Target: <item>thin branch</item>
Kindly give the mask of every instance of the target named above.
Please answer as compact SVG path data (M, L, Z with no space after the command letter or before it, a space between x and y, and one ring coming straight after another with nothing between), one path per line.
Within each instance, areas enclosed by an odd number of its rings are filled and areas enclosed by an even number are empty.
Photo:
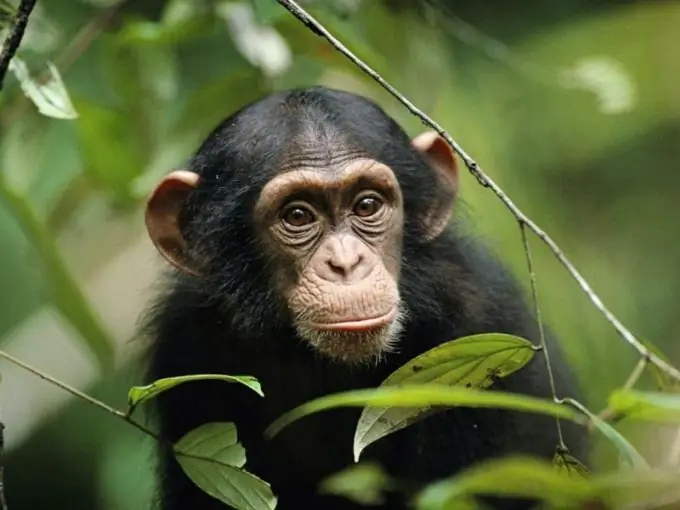
M552 394L553 399L556 403L560 401L557 395L554 376L545 337L545 333L543 324L536 283L536 278L525 224L519 223L530 279L530 283L537 322L539 331L540 341L546 366L548 378ZM560 418L556 417L556 424L560 449L566 450L567 448L564 442Z
M24 34L28 21L30 15L35 5L37 0L22 0L17 10L12 26L8 35L4 42L0 56L0 90L2 89L5 77L11 60L15 55L18 49Z
M59 380L24 362L4 351L0 350L0 358L3 358L12 363L55 385L77 397L117 417L135 427L142 432L159 441L161 440L158 435L141 424L135 421L126 413L114 408Z
M8 507L5 494L4 479L4 433L5 427L4 423L0 420L0 510L8 510Z
M550 249L594 305L614 328L620 336L643 356L674 378L680 380L680 371L649 351L618 319L604 304L588 283L551 237L521 211L505 193L457 143L443 128L419 109L375 71L356 56L340 42L321 24L293 0L275 0L313 32L324 38L336 49L392 95L425 124L439 133L462 159L470 172L483 187L490 188L493 192L520 222L533 231Z
M638 362L624 384L624 389L629 390L633 388L641 376L649 361L648 359L643 357Z

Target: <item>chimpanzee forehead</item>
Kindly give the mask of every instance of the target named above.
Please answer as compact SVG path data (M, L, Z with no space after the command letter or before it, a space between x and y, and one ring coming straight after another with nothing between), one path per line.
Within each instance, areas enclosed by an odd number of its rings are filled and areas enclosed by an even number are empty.
M312 169L322 172L333 174L347 170L352 162L361 160L370 165L375 162L370 154L360 147L354 147L340 140L305 139L307 140L292 143L280 161L277 170L279 174L301 169Z

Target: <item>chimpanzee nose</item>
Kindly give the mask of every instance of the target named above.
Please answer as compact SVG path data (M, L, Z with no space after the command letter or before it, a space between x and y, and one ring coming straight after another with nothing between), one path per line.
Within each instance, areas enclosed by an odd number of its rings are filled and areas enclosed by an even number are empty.
M351 235L345 235L343 236L334 236L327 240L323 255L323 262L319 271L319 276L329 281L341 283L354 283L361 280L367 276L372 268L370 261L370 250L358 239Z

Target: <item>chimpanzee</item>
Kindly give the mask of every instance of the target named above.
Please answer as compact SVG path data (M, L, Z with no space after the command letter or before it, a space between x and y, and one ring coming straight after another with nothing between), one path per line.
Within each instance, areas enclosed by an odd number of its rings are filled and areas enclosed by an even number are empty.
M242 386L213 381L184 384L164 393L156 401L161 437L172 443L202 423L233 420L249 457L245 468L271 483L281 509L356 509L348 499L319 495L319 481L352 464L352 440L360 409L346 408L319 413L291 425L270 441L263 437L263 430L278 416L304 402L331 393L379 385L391 372L415 356L443 342L474 333L503 332L538 341L537 325L520 288L500 263L463 225L458 205L459 179L456 159L449 146L436 133L426 132L412 139L376 103L354 94L322 87L276 92L232 114L209 135L185 170L171 172L157 185L148 202L146 220L150 237L161 254L173 265L163 294L149 311L146 327L151 343L149 380L195 373L249 374L262 381L264 400ZM558 442L553 418L491 409L454 408L438 413L371 445L362 457L375 460L407 488L445 477L486 458L517 452L551 458ZM161 446L160 503L161 510L211 510L225 507L189 481L166 446ZM509 391L551 397L543 358L536 356L529 365L494 386ZM549 341L558 393L575 395L575 383L555 344ZM565 441L575 455L583 457L585 444L580 430L564 425ZM384 504L382 509L405 509L406 493ZM499 499L497 508L526 508L526 503Z

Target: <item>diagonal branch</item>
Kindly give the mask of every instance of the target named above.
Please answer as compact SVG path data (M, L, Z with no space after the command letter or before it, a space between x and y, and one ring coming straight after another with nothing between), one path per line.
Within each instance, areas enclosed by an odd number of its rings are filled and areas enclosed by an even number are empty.
M313 32L324 38L336 49L391 94L426 125L438 132L461 158L470 172L482 186L490 189L513 214L522 226L526 226L545 243L591 301L622 338L627 342L645 359L654 364L674 378L680 380L680 371L649 351L619 320L606 306L573 264L564 254L554 240L518 208L504 192L442 127L420 110L375 71L356 56L330 33L326 28L293 0L275 0Z
M12 26L8 35L4 42L0 56L0 90L2 89L5 76L9 67L10 62L16 53L18 49L22 39L28 22L29 16L33 9L37 0L22 0L17 10Z

